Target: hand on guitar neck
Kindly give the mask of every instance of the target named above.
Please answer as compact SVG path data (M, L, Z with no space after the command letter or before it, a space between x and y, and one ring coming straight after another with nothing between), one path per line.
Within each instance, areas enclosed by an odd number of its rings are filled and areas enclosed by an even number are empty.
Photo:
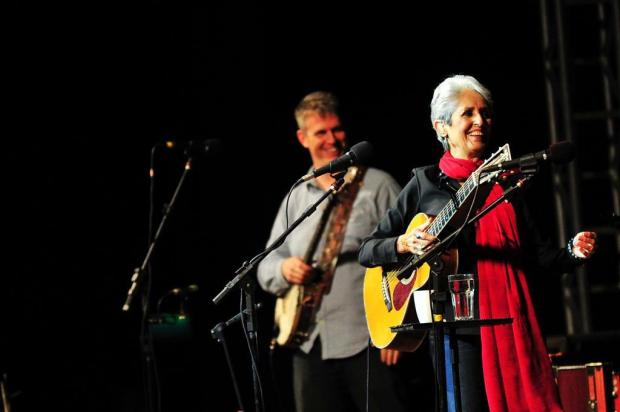
M431 245L438 241L438 238L424 231L429 227L432 222L433 218L429 218L426 222L412 230L398 237L397 242L397 252L400 254L410 253L418 255L424 254Z

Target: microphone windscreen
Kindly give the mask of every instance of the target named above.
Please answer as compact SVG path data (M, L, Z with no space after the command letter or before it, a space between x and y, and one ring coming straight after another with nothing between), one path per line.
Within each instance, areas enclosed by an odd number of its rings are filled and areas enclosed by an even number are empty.
M371 144L367 141L363 141L352 146L350 150L352 157L355 162L363 165L369 161L372 156L373 148Z
M575 156L576 152L575 147L573 143L568 141L563 141L551 145L549 149L549 157L552 162L558 164L562 164L567 163L573 160Z

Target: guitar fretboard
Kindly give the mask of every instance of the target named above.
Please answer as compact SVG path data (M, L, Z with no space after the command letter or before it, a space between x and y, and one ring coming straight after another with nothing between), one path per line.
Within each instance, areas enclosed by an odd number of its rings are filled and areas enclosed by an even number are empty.
M511 158L510 149L507 143L496 152L491 155L477 170L473 172L457 192L454 199L451 199L449 203L443 208L430 225L427 232L434 236L438 236L456 213L460 207L479 184L484 183L479 180L480 171L489 166L512 159ZM487 181L493 178L498 173L492 173L487 175L481 180Z
M477 185L477 181L478 171L474 171L457 192L454 199L451 199L447 205L443 208L430 225L427 232L434 236L438 236L450 220L456 213L458 209L465 201Z

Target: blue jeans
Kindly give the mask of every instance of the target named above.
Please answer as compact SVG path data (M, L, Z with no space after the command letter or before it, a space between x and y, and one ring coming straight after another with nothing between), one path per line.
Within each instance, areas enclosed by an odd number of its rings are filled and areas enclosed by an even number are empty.
M488 404L487 402L482 369L481 346L480 335L476 334L456 334L456 355L458 359L458 370L460 391L461 407L461 412L481 412L488 411ZM446 387L448 403L448 410L452 412L456 411L455 400L455 390L453 382L453 355L447 334L444 339L444 353L446 376ZM435 345L433 333L430 336L431 354L435 354ZM436 367L435 357L433 355L433 365Z

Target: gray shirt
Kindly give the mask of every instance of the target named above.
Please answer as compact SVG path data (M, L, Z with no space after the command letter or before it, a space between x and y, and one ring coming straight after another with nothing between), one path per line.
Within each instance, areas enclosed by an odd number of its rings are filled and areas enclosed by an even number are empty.
M308 354L317 336L321 337L322 359L334 359L350 357L366 348L369 337L364 312L362 291L365 269L357 261L356 257L361 243L374 229L389 207L393 206L400 191L400 187L390 175L378 169L368 168L353 207L346 229L344 240L330 290L324 296L308 340L302 344L300 349ZM283 276L281 269L282 262L287 258L293 256L303 257L306 253L327 201L324 201L319 208L293 231L279 248L266 257L258 267L258 281L263 289L281 297L291 286ZM289 225L293 222L324 193L312 180L302 184L293 190L289 203ZM284 198L274 222L268 244L272 243L286 229L285 202ZM323 239L317 248L314 258L318 260L322 252Z

